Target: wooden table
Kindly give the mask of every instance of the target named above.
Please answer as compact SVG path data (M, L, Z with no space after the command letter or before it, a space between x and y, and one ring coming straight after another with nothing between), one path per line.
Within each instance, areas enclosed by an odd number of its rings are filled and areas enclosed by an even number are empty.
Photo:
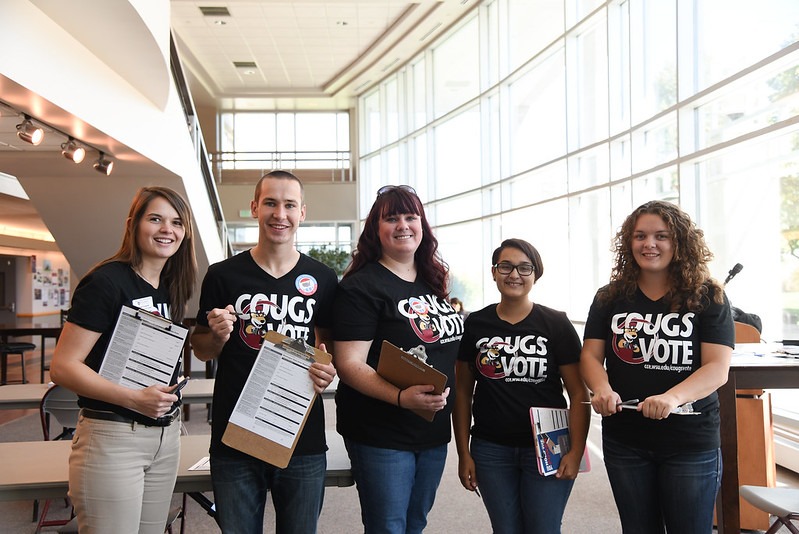
M66 497L68 488L68 462L71 446L71 440L58 441L20 442L0 443L0 456L3 460L4 467L0 472L0 501L12 501L42 499L57 499ZM181 436L181 456L175 489L175 493L200 493L212 491L210 471L189 471L190 467L208 455L210 435ZM330 429L327 433L328 444L330 449L327 453L327 467L325 485L331 487L345 487L354 485L350 469L350 463L341 437Z
M53 338L57 340L61 332L62 328L60 316L52 316L52 319L44 318L31 320L19 319L15 323L0 324L0 340L6 344L9 337L40 336L41 361L40 368L40 382L44 382L44 373L46 369L45 356L45 343L47 338ZM6 377L4 374L0 379L0 383L6 383ZM4 364L1 369L6 369Z
M40 401L51 384L11 384L0 387L0 409L39 409ZM214 379L191 379L182 391L183 404L208 404L212 402L214 383Z
M799 388L799 359L774 356L770 351L772 347L764 346L763 352L769 352L760 356L740 354L734 354L727 383L718 390L720 405L721 429L721 444L723 467L721 486L716 504L719 534L736 534L740 532L739 470L738 459L737 424L736 389Z

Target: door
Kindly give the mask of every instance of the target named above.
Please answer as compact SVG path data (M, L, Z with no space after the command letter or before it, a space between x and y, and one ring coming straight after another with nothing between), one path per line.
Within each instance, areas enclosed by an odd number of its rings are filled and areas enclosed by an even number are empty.
M0 324L13 324L16 320L16 256L0 255Z

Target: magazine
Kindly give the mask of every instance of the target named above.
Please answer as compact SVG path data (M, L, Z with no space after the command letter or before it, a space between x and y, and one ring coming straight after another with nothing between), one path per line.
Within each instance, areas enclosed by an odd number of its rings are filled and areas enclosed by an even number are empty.
M568 424L568 408L530 407L530 415L539 472L542 476L548 476L557 472L561 459L570 449L570 438ZM580 472L586 472L590 470L590 457L586 448L579 468Z

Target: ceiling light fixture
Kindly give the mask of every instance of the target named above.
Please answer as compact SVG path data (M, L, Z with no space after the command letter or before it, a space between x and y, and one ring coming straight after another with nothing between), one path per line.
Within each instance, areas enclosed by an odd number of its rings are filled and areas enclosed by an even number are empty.
M63 156L77 164L82 162L85 158L86 152L85 148L79 146L75 140L71 136L69 140L61 145Z
M16 126L18 138L33 145L39 145L42 141L44 137L44 130L40 127L35 126L28 115L23 115L25 120Z
M106 158L104 152L100 152L99 157L93 165L94 169L101 173L106 175L110 175L113 170L114 162L111 160Z
M94 164L94 168L107 175L111 175L114 165L114 161L106 157L105 153L95 146L73 136L36 117L32 117L27 113L20 111L4 101L0 100L0 110L3 116L7 116L5 110L17 117L23 117L23 121L16 125L18 138L33 145L41 144L45 135L45 127L49 135L56 134L67 140L60 145L62 155L77 164L85 160L87 151L93 151L99 153L99 157ZM22 149L21 145L18 149Z

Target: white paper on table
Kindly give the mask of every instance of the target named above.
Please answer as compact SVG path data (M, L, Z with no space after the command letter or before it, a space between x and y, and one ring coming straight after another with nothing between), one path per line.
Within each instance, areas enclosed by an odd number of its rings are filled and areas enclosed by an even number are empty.
M203 457L193 465L187 469L190 471L210 471L210 457L206 456L207 457Z
M256 361L229 420L232 423L287 448L291 448L314 398L313 384L308 371L313 362L313 358L293 352L264 339Z
M155 384L168 385L181 356L188 330L181 326L173 323L168 319L123 305L98 374L109 380L132 389L141 389Z

